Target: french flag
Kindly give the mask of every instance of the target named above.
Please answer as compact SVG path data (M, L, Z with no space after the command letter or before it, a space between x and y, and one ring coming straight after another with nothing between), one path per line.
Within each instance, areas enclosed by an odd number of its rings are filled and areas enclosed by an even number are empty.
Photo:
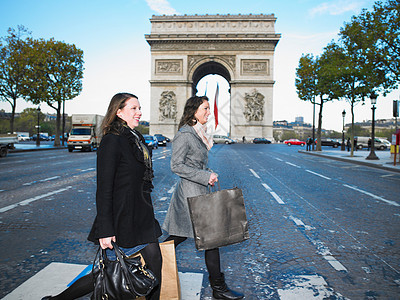
M217 82L216 94L215 92L214 110L215 125L215 129L217 128L218 124L218 110L217 105L219 93L219 86Z

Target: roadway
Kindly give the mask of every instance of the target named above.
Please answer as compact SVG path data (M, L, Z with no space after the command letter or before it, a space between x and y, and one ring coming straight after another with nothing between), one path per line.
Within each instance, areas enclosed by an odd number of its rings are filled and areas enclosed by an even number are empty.
M299 295L298 299L322 299L327 296L333 299L397 299L400 292L400 235L400 174L384 170L298 153L299 147L272 144L268 145L237 144L233 145L215 145L209 156L209 167L218 173L222 189L237 186L243 189L250 228L250 240L221 249L222 263L229 285L243 291L248 299L287 299L288 295ZM4 296L53 261L90 265L96 249L86 238L95 214L95 152L69 152L65 149L23 153L12 153L0 162L0 245L4 250L0 262L0 297ZM177 177L169 169L171 150L170 145L155 150L153 158L155 173L153 199L157 218L162 224ZM205 272L203 253L195 250L192 242L187 241L176 249L179 271ZM211 299L211 292L205 275L200 299Z

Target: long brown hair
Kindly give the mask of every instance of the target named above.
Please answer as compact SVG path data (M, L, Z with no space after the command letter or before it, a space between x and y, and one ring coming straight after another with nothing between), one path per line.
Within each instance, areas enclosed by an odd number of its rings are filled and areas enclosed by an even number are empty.
M178 128L178 130L183 126L185 125L194 126L197 122L194 115L200 106L204 101L208 101L208 97L204 96L193 96L187 100L185 105L183 114L180 121Z
M102 131L103 135L110 133L119 134L123 126L127 123L117 116L117 111L124 108L128 99L134 98L138 99L138 97L132 94L128 93L116 93L112 98L110 102L105 116L102 123Z

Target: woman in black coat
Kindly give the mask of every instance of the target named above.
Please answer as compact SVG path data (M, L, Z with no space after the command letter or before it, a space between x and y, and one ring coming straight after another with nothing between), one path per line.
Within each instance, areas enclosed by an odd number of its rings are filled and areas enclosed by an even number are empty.
M151 154L145 143L143 136L133 128L138 127L141 114L141 108L137 97L127 93L119 93L112 98L102 125L103 137L97 153L97 184L96 199L97 215L88 238L91 241L100 245L102 249L113 249L111 241L116 242L128 256L140 250L149 268L157 277L159 284L146 299L159 299L160 294L162 258L158 238L162 234L160 226L155 217L151 198L152 180L153 176ZM42 299L74 299L90 293L94 287L93 276L90 274L79 279L69 288L57 296L48 296Z

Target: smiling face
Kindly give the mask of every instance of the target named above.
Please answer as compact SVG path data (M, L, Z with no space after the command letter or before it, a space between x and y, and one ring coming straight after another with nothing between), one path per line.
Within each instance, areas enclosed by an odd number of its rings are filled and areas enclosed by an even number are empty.
M130 128L133 129L139 125L139 122L142 115L140 104L137 98L129 98L129 99L125 101L125 105L122 109L118 109L117 114L118 117L125 121Z
M197 110L194 116L199 123L203 125L207 122L208 118L211 113L210 112L209 102L206 100L204 100Z

